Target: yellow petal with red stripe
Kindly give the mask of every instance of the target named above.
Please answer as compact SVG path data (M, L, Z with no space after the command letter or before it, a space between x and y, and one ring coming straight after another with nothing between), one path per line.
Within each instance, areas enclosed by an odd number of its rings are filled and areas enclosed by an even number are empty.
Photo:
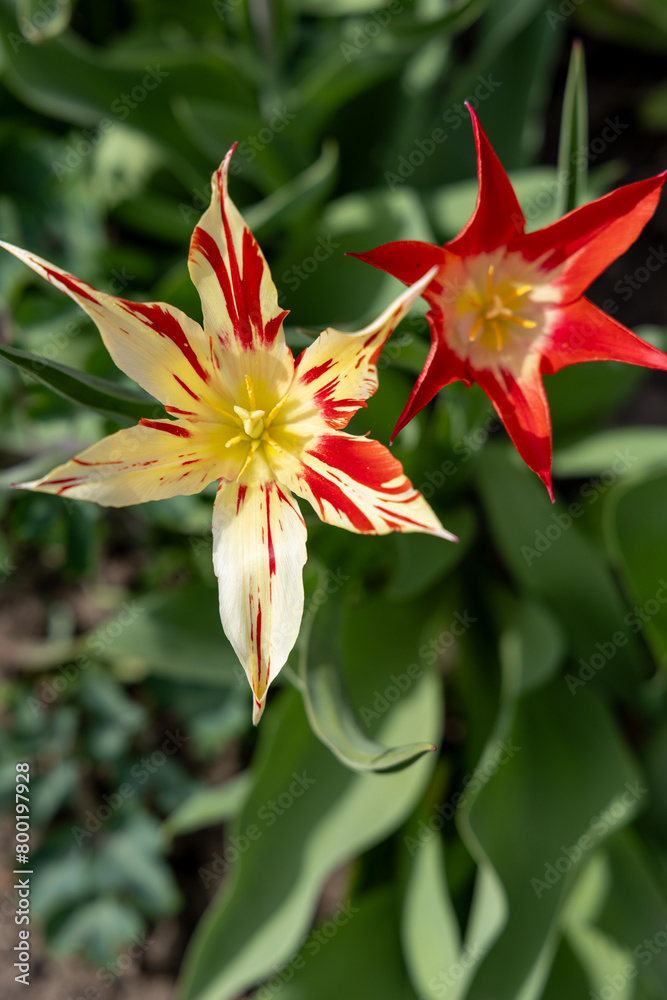
M211 403L218 404L222 399L220 381L217 377L218 363L211 344L199 324L174 307L164 303L135 303L104 293L39 257L10 244L0 241L0 245L74 300L94 321L113 360L120 369L173 412L208 417Z
M58 467L41 479L16 485L22 488L65 496L69 498L94 501L104 506L120 507L147 501L198 493L208 484L226 474L231 479L239 473L243 459L244 449L221 447L216 435L199 430L209 425L191 424L178 420L143 421L138 425L107 436L68 462Z
M453 541L458 539L443 527L433 510L405 475L402 467L386 447L374 440L337 431L329 431L308 444L297 459L284 452L275 461L276 476L294 492L308 501L323 521L360 534L385 534L391 531L424 532Z
M216 497L213 522L213 560L219 587L221 621L225 632L247 674L253 693L253 721L256 725L264 709L267 689L284 665L298 636L304 604L302 572L306 559L306 526L296 503L289 490L260 474L255 474L248 481L222 484Z
M372 323L357 333L345 333L332 328L326 329L297 359L294 379L282 420L296 421L305 419L316 409L328 426L339 429L344 428L359 408L366 406L365 400L375 393L378 387L377 362L383 347L390 335L438 271L434 267L391 303L388 308Z
M228 172L234 145L212 177L212 201L194 230L189 253L189 271L201 299L205 333L218 340L225 357L224 373L231 391L242 385L247 374L256 386L269 386L279 399L292 379L294 361L284 337L283 321L288 312L279 306L277 291L265 258L257 242L228 194Z

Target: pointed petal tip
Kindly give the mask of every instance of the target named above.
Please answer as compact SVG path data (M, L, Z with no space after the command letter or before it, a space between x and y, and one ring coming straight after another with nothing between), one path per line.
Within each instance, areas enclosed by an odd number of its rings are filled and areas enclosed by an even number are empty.
M263 714L266 704L266 692L261 699L257 699L253 692L253 710L252 721L254 726L257 726Z
M550 472L543 474L539 474L539 478L541 479L545 486L547 490L550 499L553 504L555 501L555 495L554 495Z
M211 177L211 186L214 193L221 182L226 187L230 161L239 141L234 141L225 155L218 168L213 173Z

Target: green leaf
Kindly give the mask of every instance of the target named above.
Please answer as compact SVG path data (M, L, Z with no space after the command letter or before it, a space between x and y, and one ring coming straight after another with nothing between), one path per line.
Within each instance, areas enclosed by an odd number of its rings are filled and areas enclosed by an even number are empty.
M553 468L555 476L565 478L581 478L606 476L610 478L644 476L646 472L667 467L667 430L657 427L626 427L603 431L586 437L571 446L557 450L554 455Z
M422 793L433 765L427 757L410 769L391 774L360 774L342 766L310 732L297 692L285 692L262 720L260 743L254 762L255 786L235 828L237 851L222 858L233 871L226 891L220 894L196 930L184 963L178 996L183 1000L230 1000L286 962L300 944L311 921L323 883L338 866L385 837L408 816ZM434 677L395 704L382 720L381 735L388 743L399 745L411 736L416 726L433 739L440 731L439 685ZM355 677L356 698L368 701L384 676L384 664L371 660L364 675ZM208 884L219 877L211 864L199 871Z
M17 0L16 9L16 18L23 35L31 44L35 45L49 38L55 37L68 27L72 13L71 0L60 0L54 5L49 5L37 0Z
M494 946L484 957L468 994L469 1000L479 1000L492 994L496 1000L539 1000L558 943L558 914L578 875L599 844L627 825L644 805L641 792L634 794L640 775L618 735L607 709L584 690L574 698L560 685L553 685L522 698L509 738L515 755L487 781L469 811L470 829L484 849L504 887L511 917ZM540 809L535 809L535 788L548 786L550 795L540 798ZM521 830L521 850L516 849L517 830ZM467 832L462 824L461 833L467 841Z
M147 814L135 811L122 828L108 833L96 847L94 858L95 870L95 883L98 891L113 891L129 895L141 910L150 915L171 913L177 909L179 894L172 871L161 856L166 844L155 819Z
M166 677L173 677L193 683L204 683L219 687L234 687L238 680L247 683L241 667L220 625L217 589L197 582L174 592L148 595L140 604L134 602L134 617L119 634L110 636L104 643L104 654L106 658L138 673L143 671Z
M635 634L643 632L657 662L667 663L667 586L664 554L667 549L667 525L665 519L667 500L667 473L636 484L629 483L610 498L604 512L604 532L610 553L625 582L626 587L635 605L624 619L624 625Z
M314 620L303 635L299 660L300 687L308 720L315 734L345 766L360 772L381 772L397 770L407 766L436 748L431 743L415 743L389 748L377 742L361 730L349 702L342 677L341 633L343 616L341 594L334 594L316 611ZM322 571L319 584L324 585L326 575Z
M442 973L451 968L459 961L461 948L460 929L447 886L442 844L436 836L415 847L407 884L403 908L401 932L404 955L415 991L429 1000L439 1000L446 985L442 980Z
M561 120L558 160L560 191L558 218L586 202L588 158L577 155L588 146L588 129L586 76L583 46L579 40L575 40L572 48L565 90Z
M115 958L124 945L140 936L144 929L143 921L137 912L126 904L109 897L101 897L78 908L61 924L51 938L51 943L56 953L67 954L74 952L86 954L92 962L105 963Z
M520 590L539 598L557 615L570 641L570 650L575 662L583 658L587 663L598 650L596 643L611 643L612 637L619 632L626 610L603 554L584 534L588 508L599 500L605 491L591 489L574 505L551 504L543 486L532 472L526 468L513 450L501 444L490 444L484 449L476 469L479 488L495 542ZM630 628L624 628L625 641L613 647L613 654L604 665L603 678L626 696L634 690L641 664L640 648Z
M255 997L260 1000L280 982L280 1000L303 1000L310 997L320 1000L366 1000L378 996L385 1000L411 1000L405 969L401 961L397 926L398 918L394 893L390 887L381 887L353 901L338 904L331 917L323 922L321 930L315 930L286 969L270 979L266 987L259 990Z
M143 417L148 418L164 415L163 407L146 395L104 379L81 372L64 365L39 357L17 348L0 345L0 359L25 372L65 398L77 404L99 411L116 419L120 418L137 421Z
M517 601L504 593L501 602L502 613L499 655L504 669L516 677L521 694L542 686L551 680L558 672L566 655L566 641L558 619L541 604L530 600Z
M393 536L398 554L395 573L387 589L387 596L393 599L410 599L430 589L444 576L452 571L466 555L473 540L476 527L476 521L472 508L461 508L448 512L444 518L447 529L453 532L459 539L458 543L444 544L437 542L430 536L418 533L399 533Z
M403 746L388 748L367 736L361 731L344 692L339 668L329 663L318 662L310 665L304 673L303 699L309 722L315 734L345 766L360 772L382 772L398 770L411 764L425 754L436 749L434 745L427 743L411 743Z
M323 200L334 183L338 164L338 145L332 140L328 140L323 145L320 156L312 165L261 201L244 210L244 218L255 235L266 237L285 224L297 211L301 213Z
M220 786L202 789L195 792L180 805L168 818L164 824L164 830L167 835L173 837L225 822L238 816L246 801L252 788L252 777L248 770L230 779Z

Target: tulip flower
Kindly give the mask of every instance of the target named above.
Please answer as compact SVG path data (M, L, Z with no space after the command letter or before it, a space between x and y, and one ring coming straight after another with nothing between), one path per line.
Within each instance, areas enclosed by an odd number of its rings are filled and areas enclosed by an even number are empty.
M460 234L442 247L419 241L396 241L362 254L351 254L411 285L435 266L438 271L423 293L431 308L428 313L432 341L430 353L394 431L394 436L445 386L459 379L469 387L476 382L486 393L524 461L540 476L553 500L551 480L552 436L550 414L542 377L579 362L612 360L666 370L667 357L590 303L583 293L605 268L633 243L656 208L667 172L621 188L575 210L543 229L525 234L525 219L509 180L482 129L474 111L469 107L475 133L479 188L475 211Z
M212 482L219 482L213 513L213 561L219 584L220 614L224 630L244 668L253 691L253 722L259 722L268 688L285 663L298 635L304 604L302 571L306 558L306 524L293 494L308 500L323 521L361 534L384 534L391 531L421 531L456 541L405 476L401 464L377 441L343 432L352 416L378 388L376 361L388 337L433 275L426 275L396 300L368 327L352 335L327 328L295 361L284 337L282 308L265 257L228 194L227 177L233 146L212 179L212 199L193 234L189 257L190 274L202 301L203 326L167 304L132 302L105 294L33 254L5 243L0 244L77 302L96 324L116 365L165 406L164 419L142 419L137 426L112 434L38 480L18 486L115 507L198 492Z

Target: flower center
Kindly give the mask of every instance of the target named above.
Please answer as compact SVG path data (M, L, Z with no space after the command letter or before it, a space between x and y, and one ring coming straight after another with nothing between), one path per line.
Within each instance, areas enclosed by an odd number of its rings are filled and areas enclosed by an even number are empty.
M258 409L250 411L239 406L234 406L233 409L242 422L245 433L249 438L254 439L261 438L265 428L264 419L266 410Z
M281 449L272 438L269 433L270 426L276 415L287 399L287 395L281 398L267 414L265 409L257 408L253 381L247 374L245 380L248 397L249 407L234 405L233 410L242 432L233 436L226 442L225 447L230 448L245 441L249 446L245 460L237 477L238 482L247 469L259 447L264 444L280 453Z
M502 350L510 339L513 326L528 329L536 327L536 322L522 317L516 313L525 306L525 296L533 289L530 284L521 284L504 280L495 285L495 264L489 264L486 285L482 287L475 285L468 288L458 301L458 312L461 317L473 311L476 315L468 333L468 339L470 343L480 342L484 347L498 351Z

